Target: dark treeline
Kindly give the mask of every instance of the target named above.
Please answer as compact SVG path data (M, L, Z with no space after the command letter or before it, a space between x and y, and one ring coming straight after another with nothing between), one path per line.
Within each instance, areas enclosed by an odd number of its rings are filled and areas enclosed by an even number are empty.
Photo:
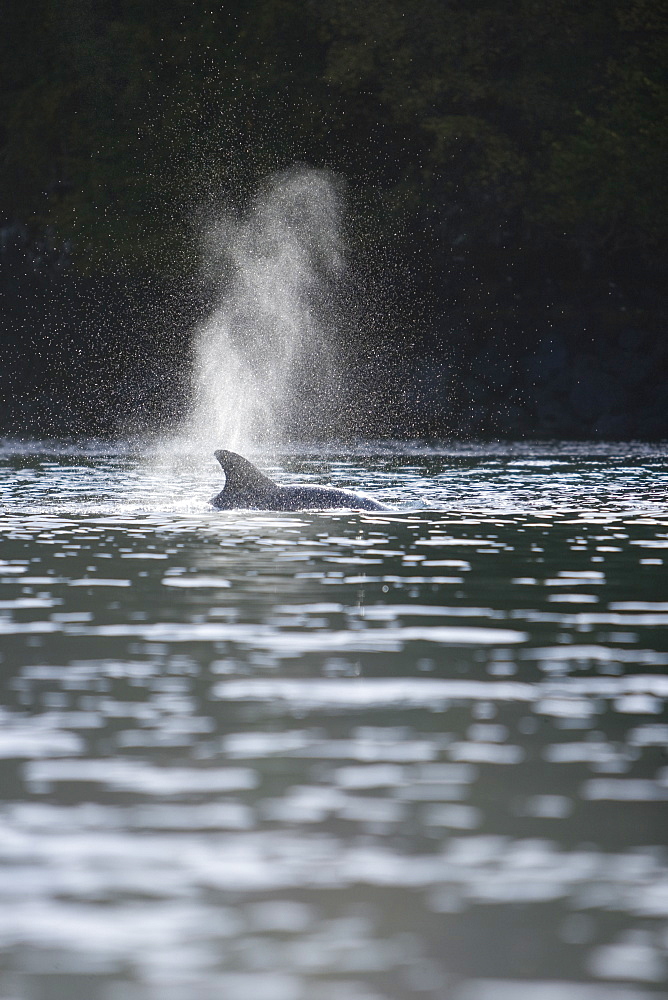
M188 352L180 332L203 306L205 295L198 289L202 222L222 199L248 197L261 177L300 160L346 177L349 191L348 243L355 265L388 273L395 290L384 324L360 328L360 356L373 353L381 337L396 370L404 365L405 428L398 406L392 433L555 433L573 436L659 436L668 433L665 321L668 11L664 0L430 0L251 0L221 4L172 0L161 7L136 0L6 0L0 58L0 187L6 338L36 321L24 301L83 295L114 300L118 321L104 350L137 360L137 326L160 343L155 357ZM66 341L68 356L89 351L87 324L80 316L58 343L62 315L40 342L47 368ZM164 334L165 310L150 313L151 287L156 302L182 288L177 342ZM14 387L26 376L26 363L13 366Z

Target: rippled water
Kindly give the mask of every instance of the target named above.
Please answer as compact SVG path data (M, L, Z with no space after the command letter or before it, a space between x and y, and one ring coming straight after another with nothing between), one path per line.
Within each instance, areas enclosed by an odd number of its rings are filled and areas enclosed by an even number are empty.
M222 487L217 463L173 473L122 448L6 444L0 451L0 632L2 695L0 710L0 1000L536 1000L638 1000L663 994L668 958L668 758L668 448L641 446L358 447L347 454L287 452L273 461L285 481L325 481L366 491L398 507L396 512L213 512L206 500Z

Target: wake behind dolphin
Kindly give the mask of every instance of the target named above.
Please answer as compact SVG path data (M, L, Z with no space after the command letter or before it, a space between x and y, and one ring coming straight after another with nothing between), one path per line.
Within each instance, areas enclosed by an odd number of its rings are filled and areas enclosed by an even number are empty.
M275 483L261 472L249 461L236 453L221 449L214 453L225 474L225 487L211 502L214 507L221 510L246 509L288 511L341 508L371 510L389 510L390 508L373 499L351 492L331 487L305 484L281 486Z

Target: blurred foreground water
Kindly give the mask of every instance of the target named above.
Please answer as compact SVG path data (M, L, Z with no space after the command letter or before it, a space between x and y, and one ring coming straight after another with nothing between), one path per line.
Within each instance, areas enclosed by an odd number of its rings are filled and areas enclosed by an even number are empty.
M361 445L346 454L287 451L268 466L282 482L311 480L364 490L398 507L396 513L213 512L206 503L223 482L216 461L176 472L143 462L128 447L8 444L0 448L0 775L0 1000L638 1000L663 996L668 968L668 716L668 447L631 445L463 446L439 449Z

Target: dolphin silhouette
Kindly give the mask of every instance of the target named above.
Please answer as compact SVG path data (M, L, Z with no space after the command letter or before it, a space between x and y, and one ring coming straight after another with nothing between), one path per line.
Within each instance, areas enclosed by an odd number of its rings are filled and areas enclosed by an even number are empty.
M214 507L221 510L246 509L292 511L310 509L348 508L370 510L391 510L386 506L365 496L327 486L309 485L278 485L262 473L249 461L236 453L220 449L214 453L225 474L225 485L222 491L210 501Z

